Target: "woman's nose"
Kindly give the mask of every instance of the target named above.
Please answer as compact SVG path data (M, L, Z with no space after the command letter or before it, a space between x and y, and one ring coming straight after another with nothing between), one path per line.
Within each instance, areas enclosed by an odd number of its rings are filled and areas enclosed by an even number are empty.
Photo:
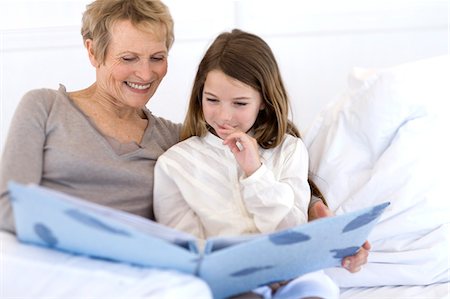
M137 76L145 82L151 81L153 70L152 65L150 61L149 61L144 60L139 63L135 72L136 76Z

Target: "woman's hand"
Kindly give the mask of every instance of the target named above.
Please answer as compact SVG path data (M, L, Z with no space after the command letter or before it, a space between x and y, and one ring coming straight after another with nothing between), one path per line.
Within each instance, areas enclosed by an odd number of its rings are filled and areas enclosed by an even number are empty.
M343 259L341 265L349 271L349 272L354 273L360 271L363 265L367 263L369 252L371 248L370 243L366 240L360 249L355 255L346 257ZM316 219L324 217L333 216L333 214L330 210L322 201L317 201L314 205L310 207L308 211L308 216L310 222Z
M247 177L251 175L261 166L261 162L256 139L241 131L237 131L232 127L229 126L220 133L229 135L224 139L223 144L228 146L235 157L240 167Z
M345 257L342 262L342 266L348 270L349 272L353 273L357 272L361 270L363 265L367 263L368 256L370 251L371 247L370 243L366 240L360 249L355 255L351 256Z

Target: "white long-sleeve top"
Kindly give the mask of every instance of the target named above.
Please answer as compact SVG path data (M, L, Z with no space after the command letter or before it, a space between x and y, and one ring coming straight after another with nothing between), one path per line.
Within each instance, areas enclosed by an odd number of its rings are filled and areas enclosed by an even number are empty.
M204 138L192 137L175 145L158 158L155 168L154 180L154 211L156 220L161 223L192 234L202 239L214 236L227 236L254 233L268 233L307 222L307 210L310 199L310 190L308 182L308 152L301 139L286 134L283 143L273 149L259 149L262 165L258 170L249 177L245 177L229 148L222 144L223 140L209 132Z

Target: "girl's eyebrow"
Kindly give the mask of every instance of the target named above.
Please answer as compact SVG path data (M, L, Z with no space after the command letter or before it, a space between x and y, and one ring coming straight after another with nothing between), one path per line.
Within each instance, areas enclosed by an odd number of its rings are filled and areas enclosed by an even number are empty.
M210 92L206 91L202 92L206 95L213 96L214 97L218 97L216 95Z
M236 97L232 99L234 100L250 100L251 98L252 97L244 96L239 96L241 97ZM217 97L214 93L206 91L202 92L205 94L203 95L208 95L214 97L216 97L217 99Z

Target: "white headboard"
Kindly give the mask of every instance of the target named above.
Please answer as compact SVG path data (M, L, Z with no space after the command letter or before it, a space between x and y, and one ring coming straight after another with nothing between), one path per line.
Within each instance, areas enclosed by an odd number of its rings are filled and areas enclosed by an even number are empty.
M319 111L329 102L337 98L345 88L347 75L353 66L374 67L383 67L414 60L448 53L448 0L321 0L317 1L301 0L281 0L277 1L259 0L196 0L190 1L166 0L175 20L176 41L170 53L168 74L157 93L150 101L149 107L156 114L178 122L182 122L192 82L199 61L210 42L220 32L236 27L261 35L271 46L278 60L293 106L293 119L302 131L306 130ZM63 0L29 1L1 0L0 5L0 146L3 145L11 117L18 102L23 94L30 89L44 87L57 88L61 82L71 91L86 87L94 81L95 74L86 56L79 31L82 12L89 0Z

